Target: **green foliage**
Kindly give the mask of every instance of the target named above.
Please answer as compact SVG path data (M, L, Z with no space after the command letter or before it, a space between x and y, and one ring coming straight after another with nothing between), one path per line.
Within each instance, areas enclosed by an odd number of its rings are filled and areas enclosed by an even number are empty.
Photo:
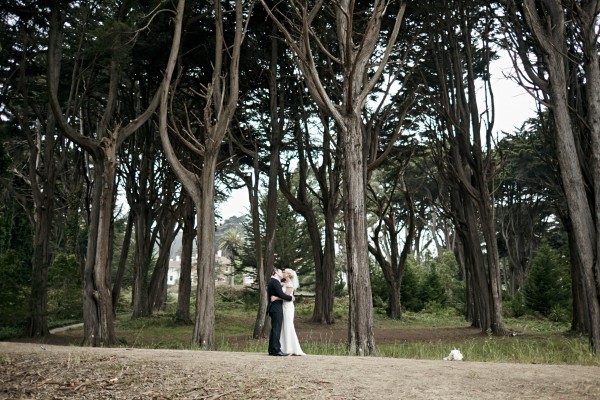
M29 303L30 287L26 285L23 276L23 262L19 260L15 251L10 250L0 256L0 326L5 327L21 327L26 323L29 310Z
M279 196L277 204L277 221L275 247L275 266L282 268L291 268L297 272L302 292L314 291L315 272L311 246L304 220L300 218L291 208L283 196ZM239 249L240 253L241 269L245 272L256 271L256 256L254 232L250 220L244 224L245 233L242 235L245 241L243 247ZM266 209L266 196L261 200L261 233L263 246L266 242L264 237L265 227L264 217Z
M532 261L524 292L526 305L529 309L546 317L563 318L569 319L570 301L570 287L571 285L568 264L566 260L562 258L559 252L546 245L542 245L538 250Z
M20 280L24 282L29 280L31 268L32 242L33 234L31 230L31 225L28 217L25 213L23 209L16 201L9 200L0 202L0 255L9 251L14 252L14 255L22 268L23 272Z
M533 319L526 317L521 319L506 319L509 329L526 333L517 337L500 337L475 335L470 338L441 340L433 342L428 339L423 341L417 340L405 341L401 343L382 340L377 343L379 356L387 357L440 360L448 355L449 349L459 348L467 361L564 364L599 365L599 361L589 350L589 345L584 337L564 335L569 325L555 323L546 319ZM158 315L152 317L134 320L119 319L117 325L120 337L131 346L140 347L182 349L189 348L190 326L182 327L174 324L171 315ZM250 335L253 327L255 308L248 312L235 298L240 296L232 294L226 301L231 307L223 308L217 305L216 322L217 350L224 351L264 352L267 346L266 339L239 341L240 336ZM471 329L468 322L454 309L437 307L436 311L416 313L407 312L403 321L391 320L381 315L375 314L375 322L382 335L387 331L401 330L454 329ZM321 330L316 328L302 342L302 347L308 354L348 356L346 341L333 339L327 329ZM346 324L349 303L347 298L337 298L334 305L337 323ZM313 303L308 300L296 306L296 317L303 319L309 318L312 312ZM231 293L226 287L223 293Z
M442 282L441 277L434 266L428 273L426 273L423 279L421 294L421 299L426 305L431 303L435 303L443 307L445 306L448 298L446 291L445 286Z
M120 292L119 298L117 302L116 309L116 314L131 315L133 311L133 309L131 300L132 296L132 291L131 287L126 287L128 288L123 288Z
M80 319L82 316L82 288L79 270L80 266L75 255L62 253L58 253L49 271L48 282L48 309L51 319Z
M291 208L283 196L279 196L277 206L277 237L275 243L276 265L282 268L292 268L297 272L301 287L303 291L314 291L314 264L312 254L312 248L307 234L308 230L303 219L298 216Z
M423 305L420 294L421 286L420 279L417 268L413 263L408 263L405 269L402 282L401 291L401 304L405 310L416 312L422 309Z
M505 317L514 317L519 318L526 314L527 310L524 298L521 292L517 292L514 296L510 296L507 292L503 294L503 311Z
M377 342L378 356L389 357L440 360L453 348L459 348L467 361L558 364L600 365L600 360L591 352L586 338L580 335L567 334L570 324L554 322L548 319L525 316L521 318L509 318L505 320L508 329L523 334L516 337L499 337L478 334L453 307L441 307L431 302L425 313L405 312L403 321L393 320L379 313L375 314L375 324L379 334L384 337ZM267 339L250 339L256 316L256 306L247 308L244 291L224 287L216 289L219 293L216 305L216 351L266 352ZM116 322L117 335L124 346L138 348L189 349L193 326L176 324L174 314L159 313L147 318L131 319L129 314L118 315ZM348 356L346 339L334 338L330 327L311 325L310 333L305 331L301 340L303 349L309 354ZM349 301L347 297L335 298L334 311L337 324L347 324ZM301 298L296 307L296 317L303 321L309 321L314 304L310 298ZM465 335L445 337L442 333L439 340L433 341L426 331L439 329L465 330ZM405 332L414 339L397 341L398 331ZM13 336L1 336L10 332L0 328L0 339L17 336L20 332L13 330ZM70 336L77 338L83 328L74 328ZM413 330L426 334L427 338L420 340Z
M389 292L388 287L386 282L381 268L377 265L371 264L369 269L373 302L374 307L379 308L385 308L389 298Z
M416 312L426 309L436 308L440 307L445 308L448 304L452 304L456 309L460 309L462 304L464 304L464 283L458 277L458 266L452 252L443 252L439 256L432 258L425 257L424 261L418 264L413 260L409 258L404 272L401 289L401 303L404 309L409 311Z
M6 136L9 136L11 128L9 128L8 124L4 122L0 122L0 176L5 176L9 175L10 169L11 158L5 144Z
M0 325L0 341L4 340L8 340L14 338L20 337L24 334L25 328L24 326L8 326Z
M340 272L342 271L337 271L334 287L334 295L337 297L346 296L348 295L347 286L342 273Z

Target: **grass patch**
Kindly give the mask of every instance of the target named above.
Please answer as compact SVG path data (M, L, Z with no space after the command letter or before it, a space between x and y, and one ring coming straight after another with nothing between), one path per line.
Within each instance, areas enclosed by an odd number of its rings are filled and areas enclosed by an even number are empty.
M466 361L588 365L600 366L600 358L591 353L587 338L569 332L569 325L535 317L506 318L505 323L508 330L517 334L514 336L498 337L484 334L473 328L454 310L446 309L433 312L405 313L402 321L392 320L379 312L374 313L377 352L378 356L400 358L441 360L454 348L460 349ZM115 328L117 336L125 347L166 349L200 349L192 344L193 325L182 325L175 321L173 308L167 307L169 311L145 318L131 319L130 313L121 313L116 317ZM257 306L248 301L243 301L232 292L217 300L215 315L215 350L265 353L267 348L267 338L252 339ZM347 332L347 299L336 299L334 314L337 320L334 326L309 323L313 312L313 299L303 298L296 305L296 327L302 329L301 342L303 349L307 354L348 356L346 340ZM68 335L75 338L83 332L81 328L69 330Z
M492 337L482 340L471 340L464 342L458 342L450 343L442 341L431 343L385 344L378 345L378 356L413 359L441 359L449 354L449 350L456 348L460 350L465 357L466 361L551 364L591 365L600 366L600 360L591 353L587 340L583 338L565 338L558 337L532 338Z
M117 336L124 346L140 348L175 349L189 349L191 341L191 336L193 327L177 324L172 314L158 314L151 317L132 319L127 316L118 316L116 320L115 329Z
M0 326L0 341L5 340L10 340L10 339L19 337L23 335L25 331L25 326Z

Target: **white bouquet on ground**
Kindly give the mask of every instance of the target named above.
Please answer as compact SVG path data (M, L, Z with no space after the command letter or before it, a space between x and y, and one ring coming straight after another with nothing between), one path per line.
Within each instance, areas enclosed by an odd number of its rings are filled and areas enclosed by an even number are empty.
M449 354L448 356L443 358L443 360L450 361L462 361L463 359L464 358L462 353L457 349L453 349Z

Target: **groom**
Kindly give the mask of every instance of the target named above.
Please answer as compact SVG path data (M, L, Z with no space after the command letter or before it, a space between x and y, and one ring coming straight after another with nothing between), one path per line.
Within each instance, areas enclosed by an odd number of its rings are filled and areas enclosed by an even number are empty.
M269 300L267 311L271 318L271 329L269 337L269 342L268 353L272 356L285 356L289 355L281 351L280 338L283 320L283 299L287 301L294 301L294 296L287 295L283 290L281 284L281 280L283 277L283 273L281 269L277 268L273 268L271 279L267 287L267 297ZM271 296L276 296L280 298L280 300L270 302Z

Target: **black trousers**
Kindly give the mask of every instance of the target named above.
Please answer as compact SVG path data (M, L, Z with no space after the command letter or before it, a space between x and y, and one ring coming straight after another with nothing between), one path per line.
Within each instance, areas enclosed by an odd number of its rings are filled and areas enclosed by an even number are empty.
M272 311L270 312L271 322L271 329L269 337L269 343L268 350L269 354L279 353L281 350L280 338L283 320L283 310L278 310L274 312Z

